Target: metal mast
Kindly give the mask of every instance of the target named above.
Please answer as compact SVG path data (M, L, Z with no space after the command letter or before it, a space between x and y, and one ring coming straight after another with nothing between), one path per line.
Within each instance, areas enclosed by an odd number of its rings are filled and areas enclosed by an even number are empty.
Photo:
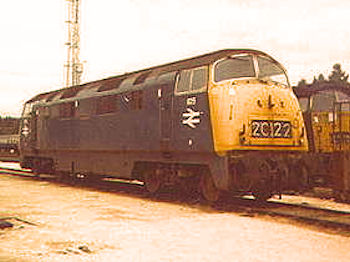
M68 29L68 39L66 43L67 49L67 60L65 66L65 85L66 87L78 85L80 84L83 68L82 64L79 59L80 53L80 0L66 0L67 2L68 16L66 21Z

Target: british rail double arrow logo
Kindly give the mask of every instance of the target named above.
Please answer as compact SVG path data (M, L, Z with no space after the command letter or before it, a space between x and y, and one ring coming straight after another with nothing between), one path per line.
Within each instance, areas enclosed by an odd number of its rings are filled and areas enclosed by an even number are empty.
M196 128L196 124L199 124L200 122L200 116L201 112L197 111L199 112L194 111L190 108L186 108L187 112L186 112L182 114L183 118L187 118L183 120L182 119L182 124L187 125L192 128Z

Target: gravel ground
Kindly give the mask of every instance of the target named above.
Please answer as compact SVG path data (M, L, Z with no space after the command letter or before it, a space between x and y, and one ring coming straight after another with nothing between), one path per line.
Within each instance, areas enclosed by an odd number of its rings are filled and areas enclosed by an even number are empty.
M136 261L280 261L350 261L350 238L325 232L283 219L248 215L235 212L221 212L202 205L192 205L174 202L155 200L119 192L110 192L87 188L82 188L42 181L4 175L0 175L0 217L13 217L8 221L14 223L14 227L0 231L0 261ZM36 225L31 225L25 222L30 222ZM24 220L19 221L13 218Z

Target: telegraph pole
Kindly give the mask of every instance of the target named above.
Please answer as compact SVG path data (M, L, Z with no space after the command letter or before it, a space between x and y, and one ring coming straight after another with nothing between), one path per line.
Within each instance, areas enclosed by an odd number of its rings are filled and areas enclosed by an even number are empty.
M67 60L65 66L65 87L75 86L80 84L82 72L83 72L83 68L82 64L79 59L80 53L80 0L66 0L67 6L68 15L66 20L68 32L68 38L66 43L67 49Z

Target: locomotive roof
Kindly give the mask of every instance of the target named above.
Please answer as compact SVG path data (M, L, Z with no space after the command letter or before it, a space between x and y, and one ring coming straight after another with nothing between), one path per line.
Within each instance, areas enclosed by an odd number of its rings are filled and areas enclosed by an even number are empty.
M84 89L94 88L93 87L111 84L117 82L121 82L127 79L135 76L136 78L134 84L137 83L139 77L140 82L141 82L150 75L157 75L176 71L186 69L207 65L212 63L220 59L231 55L243 53L257 54L264 55L270 58L275 61L272 57L261 51L256 50L252 49L225 49L210 53L174 62L152 67L115 76L86 83L79 85L48 92L37 95L28 101L26 102L32 102L44 100L49 101L58 94L61 93L60 99L75 97L77 93ZM114 88L107 88L104 90L98 90L101 91L110 90Z
M336 82L329 81L325 81L320 83L308 84L302 87L294 88L294 91L297 97L301 98L302 97L309 97L319 92L330 90L339 91L347 95L348 96L350 96L350 83Z

